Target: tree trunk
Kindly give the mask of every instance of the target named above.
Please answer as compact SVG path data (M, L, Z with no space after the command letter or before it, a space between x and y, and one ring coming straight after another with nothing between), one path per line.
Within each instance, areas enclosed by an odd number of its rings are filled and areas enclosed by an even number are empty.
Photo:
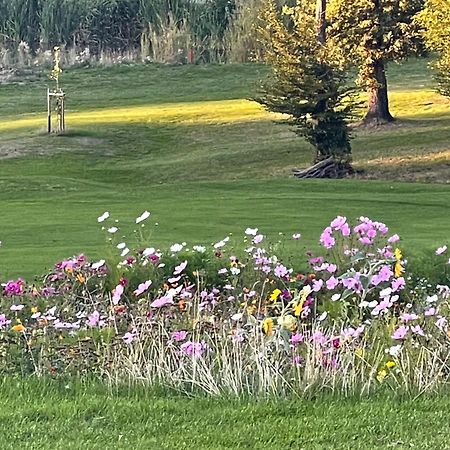
M395 120L389 110L389 104L387 82L385 70L385 65L383 60L379 59L374 61L371 65L372 79L373 86L368 89L368 110L364 119L364 123L377 125L392 122Z
M326 41L326 12L327 0L317 0L316 5L316 20L317 38L319 42L323 45Z

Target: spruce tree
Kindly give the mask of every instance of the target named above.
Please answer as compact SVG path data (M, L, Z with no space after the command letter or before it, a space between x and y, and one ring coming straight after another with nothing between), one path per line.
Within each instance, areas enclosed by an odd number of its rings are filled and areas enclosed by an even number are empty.
M318 172L316 176L339 177L351 172L351 157L350 134L347 121L354 105L349 97L350 91L346 83L346 74L334 56L332 50L326 43L325 16L325 0L297 0L294 7L283 7L281 11L273 0L268 0L261 13L260 37L264 47L265 60L271 66L271 73L268 80L261 86L261 95L255 99L270 111L287 114L286 122L293 126L296 133L305 138L315 149L314 163L326 160L332 162L328 170Z

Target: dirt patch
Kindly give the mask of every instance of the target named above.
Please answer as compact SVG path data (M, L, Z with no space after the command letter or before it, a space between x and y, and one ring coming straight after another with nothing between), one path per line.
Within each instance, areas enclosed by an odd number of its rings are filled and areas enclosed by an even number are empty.
M8 141L0 143L0 159L18 158L28 156L41 156L78 151L87 152L95 152L100 146L102 149L102 154L109 153L105 151L105 143L102 139L85 136L73 136L67 135L59 136L53 135L49 136L45 134L25 139Z

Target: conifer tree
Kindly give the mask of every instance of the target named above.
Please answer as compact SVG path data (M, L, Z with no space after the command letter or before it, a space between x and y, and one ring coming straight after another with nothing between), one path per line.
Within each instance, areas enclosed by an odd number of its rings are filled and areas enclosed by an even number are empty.
M326 42L325 17L326 0L297 0L295 6L279 9L274 1L268 0L261 13L260 35L264 48L265 61L271 66L271 75L261 88L261 94L256 100L270 111L287 114L286 122L293 126L296 133L305 138L315 149L314 163L331 159L333 163L329 170L320 172L317 176L340 177L352 171L350 163L351 159L350 135L347 120L352 110L353 104L349 99L349 89L346 83L346 74L339 64Z

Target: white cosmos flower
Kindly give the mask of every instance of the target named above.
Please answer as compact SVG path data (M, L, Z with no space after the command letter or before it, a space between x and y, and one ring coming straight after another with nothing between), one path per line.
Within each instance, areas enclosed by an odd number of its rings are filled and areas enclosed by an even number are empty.
M97 218L98 222L100 223L104 221L110 217L109 211L108 213L107 211L102 214L102 215Z
M142 253L144 257L147 257L154 254L156 251L156 249L151 247L152 248L146 248Z
M121 254L122 258L123 257L126 255L130 252L130 249L128 248L124 248Z
M101 259L103 260L101 260L97 262L92 264L92 269L96 270L103 266L105 264L105 260Z
M199 253L203 253L207 250L206 249L204 246L196 245L194 247L193 245L193 250Z
M149 217L150 217L150 212L146 210L140 216L136 218L136 224L137 224L145 220Z
M126 243L122 242L123 243L120 243L116 246L117 248L122 250L123 249L126 247Z
M118 228L116 227L112 227L107 230L109 234L110 233L113 234L117 232L118 230Z
M170 251L173 253L175 253L179 252L183 250L183 245L178 243L175 243L170 247Z
M248 235L252 236L256 236L257 232L258 232L258 228L253 228L255 229L249 228L248 227L245 231L245 234Z

